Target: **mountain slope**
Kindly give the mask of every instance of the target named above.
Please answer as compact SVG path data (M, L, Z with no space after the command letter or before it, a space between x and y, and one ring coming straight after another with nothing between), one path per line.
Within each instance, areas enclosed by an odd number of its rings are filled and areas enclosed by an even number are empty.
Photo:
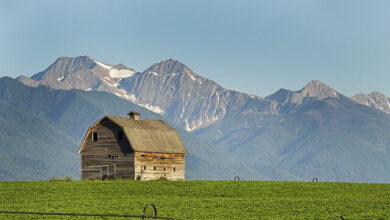
M322 83L315 82L316 89L312 90L313 82L310 82L306 87L299 91L280 90L274 94L266 98L278 102L279 115L275 116L269 116L258 113L243 115L225 119L206 128L195 131L197 135L212 142L221 148L240 155L250 161L261 161L304 179L308 180L316 176L324 181L390 182L390 174L386 171L390 170L390 116L371 108L356 103Z
M390 169L390 139L389 135L390 123L390 117L382 113L370 108L363 107L349 100L334 99L330 98L322 101L316 101L299 107L296 111L286 115L286 119L283 123L284 127L296 135L292 142L291 142L279 151L278 162L279 167L299 176L321 176L324 180L328 179L333 181L382 182L386 182L390 180L390 176L387 171Z
M1 126L0 133L0 180L11 180L26 179L33 180L46 179L52 176L63 176L71 174L77 177L79 163L74 155L74 151L75 141L65 133L54 126L44 119L34 116L3 101L0 101L0 122Z

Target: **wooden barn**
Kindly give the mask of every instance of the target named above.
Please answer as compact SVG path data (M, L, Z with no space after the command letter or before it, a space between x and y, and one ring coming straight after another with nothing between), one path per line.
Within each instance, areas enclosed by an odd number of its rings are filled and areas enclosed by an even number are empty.
M154 119L139 119L140 114L136 112L130 112L128 117L105 116L90 127L86 134L78 152L81 154L81 176L83 180L98 179L103 179L126 178L144 180L151 180L165 178L171 180L181 180L185 179L185 156L187 152L176 130L163 121Z

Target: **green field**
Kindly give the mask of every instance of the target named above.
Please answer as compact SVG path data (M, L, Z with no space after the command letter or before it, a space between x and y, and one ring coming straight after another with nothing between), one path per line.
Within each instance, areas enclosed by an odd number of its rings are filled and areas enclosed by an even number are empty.
M0 182L0 210L7 211L61 212L70 213L97 213L106 214L110 213L140 215L145 204L154 203L157 207L159 216L172 217L180 219L332 219L336 216L342 216L346 219L390 219L390 184L325 183L297 182L231 181L154 181L144 182L120 180L112 181L34 182ZM60 216L62 217L27 215L0 214L0 219L74 219L74 217ZM103 218L79 217L79 219L115 219L107 217Z

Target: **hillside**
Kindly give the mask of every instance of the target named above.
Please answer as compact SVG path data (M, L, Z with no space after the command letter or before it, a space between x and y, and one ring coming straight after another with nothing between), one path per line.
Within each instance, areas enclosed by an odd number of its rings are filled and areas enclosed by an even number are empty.
M54 126L48 121L43 118L32 115L3 101L0 101L0 126L1 124L0 135L1 142L0 149L0 180L18 180L22 179L35 180L45 179L51 176L64 176L70 174L78 177L79 163L74 154L74 146L78 146L75 140L64 132Z
M273 100L278 102L278 116L269 116L258 113L247 114L236 117L232 117L195 132L199 136L212 142L222 148L251 160L262 161L305 179L309 179L316 176L325 181L385 182L390 182L390 138L389 134L390 128L390 116L369 107L358 104L322 83L312 82L298 92L281 90L265 99ZM212 135L217 133L222 135Z
M179 219L333 219L337 216L342 216L346 219L390 219L390 212L388 208L390 204L390 184L325 183L297 182L225 181L151 181L147 182L131 181L77 181L75 182L0 182L0 188L7 189L0 191L0 206L3 211L22 211L101 214L121 214L140 215L145 205L152 203L157 207L158 216ZM59 216L18 215L12 214L0 214L0 219L54 219ZM61 219L72 219L75 217L68 217L62 216ZM148 216L152 215L152 210L148 210ZM83 219L97 219L89 217L83 217ZM106 217L104 219L116 219Z

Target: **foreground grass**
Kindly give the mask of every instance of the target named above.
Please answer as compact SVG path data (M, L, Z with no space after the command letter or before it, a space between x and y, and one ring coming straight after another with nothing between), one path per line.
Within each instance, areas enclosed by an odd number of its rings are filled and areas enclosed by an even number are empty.
M230 181L182 181L178 182L164 181L154 181L144 182L119 180L121 181L85 181L63 182L0 182L0 210L13 211L56 212L83 213L106 213L140 215L144 206L149 203L154 203L157 207L159 216L174 217L180 219L332 219L336 216L342 216L346 219L390 219L390 184L323 183L294 182ZM74 217L64 217L0 214L0 219L74 219ZM112 218L93 218L79 217L79 219L114 219Z

